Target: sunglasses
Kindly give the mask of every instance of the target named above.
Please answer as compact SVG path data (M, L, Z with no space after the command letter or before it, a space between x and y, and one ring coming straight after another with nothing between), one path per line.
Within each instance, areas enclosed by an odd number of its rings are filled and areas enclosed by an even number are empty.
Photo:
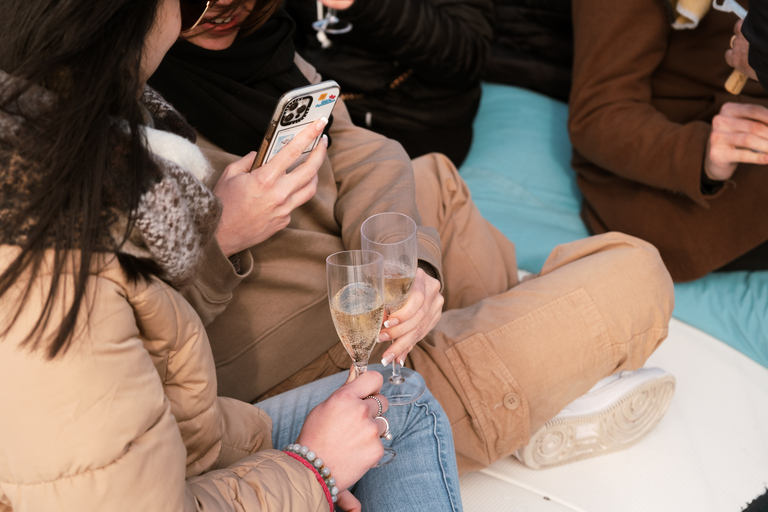
M197 26L202 20L209 8L215 4L217 0L180 0L181 26L181 32L189 31Z

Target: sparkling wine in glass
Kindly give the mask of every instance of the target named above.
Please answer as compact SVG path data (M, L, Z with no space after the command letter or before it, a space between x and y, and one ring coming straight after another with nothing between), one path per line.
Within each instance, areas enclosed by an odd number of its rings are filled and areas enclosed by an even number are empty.
M377 340L382 325L384 312L383 268L383 256L371 251L344 251L330 255L326 260L329 303L334 325L341 341L351 358L358 374L367 371L368 360Z
M324 17L322 17L323 5L319 0L317 0L318 17L319 19L312 24L314 29L319 32L324 32L330 34L341 34L349 32L352 28L352 24L347 21L339 19L337 15L337 9L333 8L328 8Z
M362 249L376 251L384 257L385 312L388 316L401 308L407 301L415 279L418 258L417 253L417 227L414 221L406 215L395 212L388 212L375 215L367 219L361 227ZM403 405L411 403L420 397L426 388L423 378L415 371L399 366L396 359L392 363L392 369L388 368L382 372L385 378L382 393L388 398L390 405Z
M383 258L378 252L363 251L345 251L332 254L326 260L329 305L334 325L340 340L352 359L357 376L366 371L370 355L377 341L384 317L384 301ZM383 458L377 463L376 468L394 460L395 452L390 448L386 448Z

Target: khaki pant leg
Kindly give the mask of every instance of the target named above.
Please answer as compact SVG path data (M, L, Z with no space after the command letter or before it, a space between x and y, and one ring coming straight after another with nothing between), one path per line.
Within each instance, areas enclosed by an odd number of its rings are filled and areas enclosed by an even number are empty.
M518 283L514 244L484 218L470 198L469 189L450 160L442 154L432 153L413 160L416 183L417 204L423 225L437 229L442 245L442 275L444 287L442 291L445 301L444 310L462 308L488 297L502 293Z
M531 434L568 404L586 392L600 379L620 370L639 368L666 336L673 305L672 281L655 248L646 242L623 234L609 233L558 246L546 262L540 276L522 283L509 290L464 308L445 311L436 328L411 353L410 360L414 368L421 373L451 419L460 471L479 469L527 444Z

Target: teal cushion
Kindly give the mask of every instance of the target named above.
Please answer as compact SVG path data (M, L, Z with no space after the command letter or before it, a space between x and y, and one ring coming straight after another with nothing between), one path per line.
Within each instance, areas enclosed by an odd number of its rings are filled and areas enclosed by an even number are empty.
M581 198L575 182L575 172L570 168L571 148L567 131L567 105L539 94L521 88L485 83L479 110L475 120L472 147L460 170L482 214L516 244L519 267L536 273L554 247L589 235L579 216ZM768 292L768 272L734 272L712 274L693 282L676 285L675 317L716 337L768 368Z

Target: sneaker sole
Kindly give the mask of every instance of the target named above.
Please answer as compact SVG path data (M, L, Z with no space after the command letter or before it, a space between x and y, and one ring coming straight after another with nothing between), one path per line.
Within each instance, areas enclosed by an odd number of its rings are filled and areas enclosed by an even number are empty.
M519 459L528 467L537 469L556 466L624 449L636 443L656 426L669 408L675 389L675 378L671 375L664 375L658 379L647 382L630 391L611 406L594 414L578 417L552 419L534 434L527 446L517 453Z

